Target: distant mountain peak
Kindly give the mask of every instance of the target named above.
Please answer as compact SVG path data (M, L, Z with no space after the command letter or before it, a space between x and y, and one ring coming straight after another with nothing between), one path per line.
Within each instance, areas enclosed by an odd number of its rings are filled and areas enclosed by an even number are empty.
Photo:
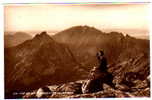
M78 26L74 26L69 29L75 29L78 30L76 29L80 30L84 30L91 29L98 30L93 27L86 25L80 25Z
M124 37L123 33L118 32L114 31L113 31L109 33L111 36L122 37Z
M41 32L40 34L36 34L34 38L32 40L33 42L39 44L43 44L51 42L54 42L54 40L48 35L46 31Z
M87 25L79 25L77 26L70 27L73 28L93 28Z
M98 35L104 33L102 31L93 27L85 25L81 25L77 26L74 26L60 32L55 36L64 34L66 36L70 36L70 37L82 35L88 36L86 35Z
M44 31L39 34L35 34L37 35L34 37L39 37L37 38L42 37L51 37L46 33L48 32Z
M48 34L46 33L48 32L44 31L40 33L40 35L45 36Z
M53 39L46 33L48 32L44 31L39 34L36 34L34 38L42 40L44 40Z

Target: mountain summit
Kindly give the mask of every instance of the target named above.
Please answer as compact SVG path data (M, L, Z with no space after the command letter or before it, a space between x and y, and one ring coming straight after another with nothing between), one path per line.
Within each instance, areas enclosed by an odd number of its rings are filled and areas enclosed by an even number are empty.
M47 40L53 39L47 34L47 32L46 31L42 32L40 34L36 34L34 38L35 40L35 38L37 39L44 40L42 41Z
M66 43L66 42L77 43L79 44L79 42L75 39L79 38L79 41L82 42L82 41L85 42L86 40L91 41L100 35L104 34L103 33L103 32L93 27L85 26L75 26L70 28L69 28L58 33L54 36L55 40L56 40L63 43L63 42Z
M39 43L39 45L46 44L44 43L54 42L55 44L55 41L48 35L46 31L42 32L40 34L36 34L32 41L35 42Z
M110 57L109 60L111 62L116 59L120 56L120 53L124 52L123 50L127 51L127 52L134 48L131 53L136 52L135 49L135 48L137 49L138 47L138 51L148 51L147 49L149 49L149 45L148 40L137 39L128 35L124 36L122 33L116 32L111 32L107 33L100 31L100 30L93 27L85 26L74 26L58 33L55 35L53 37L54 40L60 43L64 43L68 45L75 55L83 56L79 58L84 58L84 54L85 55L90 56L90 58L95 57L96 54L98 50L103 49L105 50L106 55ZM146 50L142 50L142 49L146 49ZM110 51L113 50L113 52ZM117 49L114 49L115 48Z

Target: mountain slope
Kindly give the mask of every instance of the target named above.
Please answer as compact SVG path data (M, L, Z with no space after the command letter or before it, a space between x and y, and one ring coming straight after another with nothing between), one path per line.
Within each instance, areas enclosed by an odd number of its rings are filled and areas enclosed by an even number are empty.
M5 48L14 46L18 46L17 45L22 43L27 40L33 38L31 36L26 33L22 32L16 32L16 33L12 35L8 34L4 36L4 41L5 45L4 43Z
M13 92L14 91L28 91L47 84L57 84L70 81L74 81L78 75L78 70L74 69L78 67L78 65L75 61L68 49L65 45L58 43L57 43L48 35L44 32L40 34L36 35L33 39L25 41L25 42L15 47L5 49L5 82L6 92L9 94ZM13 87L16 86L17 84L17 87Z
M106 56L108 60L109 65L110 64L122 61L127 60L138 55L142 54L147 55L148 58L149 56L149 40L145 40L139 39L134 38L128 35L125 36L121 33L115 32L105 33L95 28L87 26L77 26L70 28L58 33L53 37L54 39L55 40L60 43L64 43L67 44L79 62L83 65L88 67L89 66L93 66L97 64L96 54L100 49L104 50Z
M80 64L83 65L84 69L88 70L89 71L93 66L97 66L98 65L96 57L96 53L101 49L104 50L106 58L107 58L109 66L109 71L110 69L110 67L117 70L112 70L111 73L117 73L113 76L119 75L116 71L120 71L120 76L123 74L121 73L132 72L140 72L144 77L144 78L148 76L149 75L150 67L150 49L149 40L139 39L137 39L128 35L125 36L121 33L115 32L105 33L99 30L92 27L86 26L76 26L71 28L70 28L58 33L53 38L60 43L64 43L68 45L75 56L75 57ZM122 62L126 63L125 65L117 67L116 65L119 63L123 63Z

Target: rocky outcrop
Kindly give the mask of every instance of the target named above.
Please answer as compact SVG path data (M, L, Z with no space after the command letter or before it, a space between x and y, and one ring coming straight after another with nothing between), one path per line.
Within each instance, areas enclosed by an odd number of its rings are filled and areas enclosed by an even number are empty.
M125 62L122 62L118 64L110 66L110 70L114 70L114 69L111 68L116 68L119 66L123 66L118 69L115 69L114 73L113 72L114 78L113 83L115 84L115 88L112 87L104 83L102 86L103 88L104 89L97 92L91 93L87 93L83 94L82 91L82 85L88 81L86 80L81 80L73 82L57 85L51 86L47 86L50 90L51 91L50 94L44 97L44 96L39 96L39 98L105 98L112 97L117 98L132 97L130 98L137 97L150 97L150 82L148 70L145 71L142 69L139 70L139 66L140 65L134 62L137 61L137 57L135 60L130 63L130 60ZM25 98L31 98L34 96L34 98L38 98L38 93L39 92L35 92L35 94L33 95L26 94L22 97ZM132 68L134 67L136 69L132 70L134 69L127 70L129 69L122 69L120 68L125 67L127 68L128 66ZM140 62L144 59L142 57L138 58L138 63L142 63ZM146 72L147 75L143 76L142 73L145 72ZM43 89L41 88L37 89L39 90L34 90L37 91ZM42 94L44 93L45 96L45 94L45 92L43 92ZM137 68L136 64L138 65L138 66ZM142 68L141 65L140 68ZM142 65L144 65L143 63ZM122 71L119 71L120 70Z
M119 88L115 89L111 88L109 85L105 84L103 84L103 90L95 93L90 93L82 94L81 89L80 91L83 82L85 82L85 80L82 80L84 81L80 83L74 82L69 83L61 85L62 86L52 86L48 87L50 86L46 87L49 88L51 92L48 93L41 88L37 90L35 90L35 92L30 93L32 94L26 93L27 94L23 95L23 98L107 98L112 97L117 98L132 97L130 98L135 97L150 97L150 87L148 86L146 86L143 88L133 87L132 88L125 86L121 85L121 87L125 88L123 90ZM143 87L143 84L139 84L141 83L137 84L140 85L142 87ZM43 90L41 93L38 91Z

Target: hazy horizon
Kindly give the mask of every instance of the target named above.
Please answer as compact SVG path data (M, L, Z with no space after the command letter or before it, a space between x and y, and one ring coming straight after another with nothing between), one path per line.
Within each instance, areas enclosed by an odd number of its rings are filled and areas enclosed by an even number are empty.
M116 29L101 30L99 28L100 31L108 33L113 32L117 32L121 33L125 36L127 34L136 38L145 39L149 39L149 32L148 32L145 30L142 31L138 30L131 30L127 29L129 30L124 30L120 29L122 30ZM43 30L44 31L41 30L34 30L32 31L5 31L5 35L12 35L18 32L24 32L28 34L33 37L37 34L40 34L41 32L46 31L50 36L53 35L57 34L57 33L61 31L56 31L48 30L49 31ZM148 33L146 34L141 34L143 33ZM60 30L62 31L64 30ZM137 33L139 34L136 34Z
M32 35L32 36L38 33L31 33L29 32L38 31L38 32L45 31L51 31L56 32L56 33L71 27L74 26L82 25L86 25L97 28L98 29L104 32L116 31L131 35L138 36L149 36L149 32L148 13L148 4L87 4L74 4L34 4L23 4L17 5L13 4L9 4L4 7L5 22L4 27L5 25L5 32L9 31L10 32L16 32L21 31L26 32Z

